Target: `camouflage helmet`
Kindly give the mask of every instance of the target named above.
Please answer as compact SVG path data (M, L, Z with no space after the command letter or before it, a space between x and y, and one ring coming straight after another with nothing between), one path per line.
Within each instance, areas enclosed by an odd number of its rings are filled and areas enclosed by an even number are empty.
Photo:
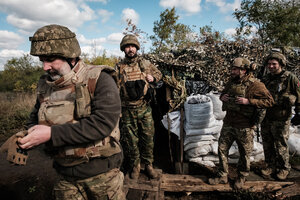
M269 60L274 59L276 59L280 64L280 65L284 67L285 65L286 67L287 60L286 62L286 57L282 54L278 52L271 52L267 57L265 61L265 65L267 65Z
M249 70L250 68L250 61L248 59L240 57L236 58L235 58L233 62L232 67L233 67Z
M120 44L120 50L123 51L124 51L126 45L132 44L136 46L137 50L141 49L140 48L140 44L136 36L131 34L128 34L124 36Z
M75 33L72 32L66 27L59 25L51 24L53 25L48 25L40 28L35 32L33 36L28 39L31 41L31 49L30 54L34 56L58 56L68 58L75 58L80 56L81 50L77 39Z

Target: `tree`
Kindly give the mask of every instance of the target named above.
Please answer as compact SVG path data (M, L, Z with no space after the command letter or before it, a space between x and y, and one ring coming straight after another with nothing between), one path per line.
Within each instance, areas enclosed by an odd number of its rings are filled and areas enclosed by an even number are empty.
M299 46L300 42L300 2L297 0L242 0L241 5L241 9L239 10L236 9L233 14L240 24L240 27L236 29L239 36L245 35L249 35L251 32L251 28L255 27L257 31L257 34L262 44L267 44L275 46Z
M186 47L192 40L192 37L190 37L193 33L193 32L189 26L182 24L176 22L179 18L174 7L171 10L167 9L160 14L160 20L154 22L154 26L153 29L154 35L150 36L150 38L152 41L152 46L153 46L152 50L157 53L161 52L165 52L171 49L175 49L182 48Z
M23 57L17 58L13 58L7 61L7 62L4 67L4 72L3 70L0 74L0 91L11 91L22 92L35 91L39 78L44 72L41 66L40 66L34 62L32 57L29 55L23 55Z

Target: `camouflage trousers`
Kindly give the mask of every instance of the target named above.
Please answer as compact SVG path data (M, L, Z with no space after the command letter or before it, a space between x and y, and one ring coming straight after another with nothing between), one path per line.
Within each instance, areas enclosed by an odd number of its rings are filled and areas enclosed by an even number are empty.
M124 152L125 162L127 162L127 167L132 168L141 162L145 164L152 164L153 160L153 154L154 142L153 140L155 131L154 128L154 122L152 116L152 110L150 105L145 105L139 108L122 108L121 129L121 142Z
M218 143L219 166L218 175L221 176L227 176L228 174L228 160L229 150L235 140L237 143L240 155L238 163L238 171L239 175L245 176L245 177L249 175L250 169L250 155L253 149L253 142L254 132L253 128L237 128L229 126L228 127L225 123L222 128Z
M265 157L265 161L268 166L273 166L277 168L275 169L281 169L290 170L291 167L289 163L289 152L288 143L290 122L289 120L285 121L274 121L267 119L265 119L261 125L262 129L261 134L262 135L263 145Z
M91 177L86 179L74 180L68 177L64 177L62 176L60 181L54 186L54 193L55 199L60 200L66 199L75 200L85 200L89 199L106 200L125 200L125 194L123 190L123 186L124 176L122 172L118 169L113 169L108 172Z

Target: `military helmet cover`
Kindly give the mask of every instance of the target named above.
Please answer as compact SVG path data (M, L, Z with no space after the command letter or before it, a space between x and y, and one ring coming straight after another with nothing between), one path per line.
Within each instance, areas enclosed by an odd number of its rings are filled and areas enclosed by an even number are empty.
M232 66L235 67L243 69L250 69L250 61L248 59L240 57L239 57L235 59L234 60Z
M66 27L59 25L53 24L42 27L35 32L33 36L28 39L31 41L31 49L30 54L36 56L58 56L68 58L75 58L80 56L81 50L77 39L76 38L76 34L72 32Z
M282 66L286 66L286 57L282 54L278 52L271 52L267 57L265 63L266 64L267 64L269 60L274 59L278 60L278 61Z
M140 48L140 44L136 36L131 34L128 34L124 36L120 44L120 50L123 51L124 51L126 45L132 44L136 46L137 50L141 49Z

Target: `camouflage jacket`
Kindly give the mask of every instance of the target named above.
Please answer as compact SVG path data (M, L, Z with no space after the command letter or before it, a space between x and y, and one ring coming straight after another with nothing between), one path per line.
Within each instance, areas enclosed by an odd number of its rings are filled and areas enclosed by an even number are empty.
M249 128L253 126L256 122L255 121L257 117L258 113L258 109L266 108L272 106L274 102L273 98L269 92L266 88L264 84L257 79L252 76L254 75L247 75L237 82L230 80L226 85L221 95L228 94L230 98L228 102L223 102L223 108L226 112L226 115L224 119L224 123L226 123L234 127L241 128ZM243 97L249 99L249 105L245 105L237 104L235 102L236 97Z
M272 95L274 99L275 103L273 107L267 109L266 117L273 120L287 120L291 117L292 111L292 106L295 106L295 112L300 113L300 84L299 80L295 75L288 71L283 70L280 74L276 75L269 74L264 77L263 81L268 89Z
M138 107L146 103L145 97L147 93L148 89L152 83L148 83L145 78L147 74L153 75L154 79L153 83L157 83L162 77L162 73L152 64L147 60L139 56L133 59L124 58L116 65L116 69L118 78L118 84L120 91L120 95L122 103L122 107ZM137 98L139 99L134 99L130 98L130 93L127 82L132 81L142 81L144 85L141 86L141 92L135 91L136 92L143 93Z

